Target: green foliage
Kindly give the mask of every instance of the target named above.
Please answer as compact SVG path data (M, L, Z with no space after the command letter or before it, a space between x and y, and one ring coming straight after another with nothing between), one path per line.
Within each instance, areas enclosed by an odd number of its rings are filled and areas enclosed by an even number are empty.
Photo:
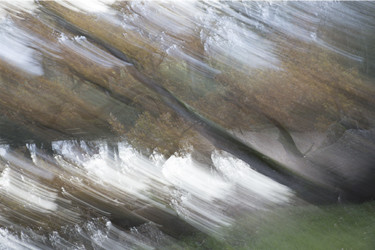
M264 212L258 211L246 218L242 218L232 227L225 230L225 235L223 239L218 239L202 235L198 235L185 239L177 246L173 246L169 249L283 249L309 249L313 250L338 249L354 249L362 250L373 249L375 245L375 241L373 236L375 233L375 204L371 202L360 205L338 205L322 207L292 207L280 208L272 211Z

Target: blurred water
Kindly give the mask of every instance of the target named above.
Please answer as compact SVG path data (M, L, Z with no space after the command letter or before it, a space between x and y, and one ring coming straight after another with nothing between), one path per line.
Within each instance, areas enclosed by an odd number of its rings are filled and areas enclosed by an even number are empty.
M97 153L90 153L84 142L80 145L72 141L57 141L53 143L54 160L41 152L33 145L28 146L33 162L21 162L22 156L11 153L9 149L4 149L0 183L2 196L2 226L12 226L17 220L20 225L15 228L16 232L3 228L2 235L5 246L16 244L50 244L53 248L59 245L73 249L81 245L87 247L81 240L90 237L93 244L112 244L116 237L107 231L103 232L111 217L115 224L128 217L137 217L141 226L152 223L153 213L159 213L161 222L168 227L170 222L162 220L169 217L175 220L184 220L199 230L209 233L220 233L220 227L230 225L239 211L235 212L231 210L243 210L265 209L273 204L287 203L292 194L290 190L250 169L247 164L230 156L216 152L212 155L215 168L204 166L192 160L190 155L179 157L173 156L166 160L162 156L155 153L153 160L146 158L125 143L120 143L117 158L113 158L105 142L91 142L98 149ZM81 233L81 225L87 226L92 215L96 216L104 229L93 229L89 232ZM114 234L129 234L131 245L143 247L144 241L138 242L130 227L129 232L115 231ZM18 230L28 235L27 228L39 228L39 234L30 236L26 240L17 236ZM53 238L42 240L37 237L47 237L49 227L54 229ZM99 243L92 239L97 233L105 238ZM79 227L67 234L65 226L71 227L75 224ZM77 238L77 243L68 243L70 237ZM168 237L160 231L160 237ZM64 236L59 236L59 232L64 232ZM33 163L33 168L26 167ZM150 239L152 245L157 243ZM101 220L107 220L105 225ZM110 230L121 230L116 228Z

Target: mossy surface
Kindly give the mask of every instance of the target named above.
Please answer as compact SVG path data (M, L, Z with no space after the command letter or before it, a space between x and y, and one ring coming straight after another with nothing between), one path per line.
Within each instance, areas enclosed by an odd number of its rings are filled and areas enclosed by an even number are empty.
M242 218L232 227L225 230L224 235L221 239L199 235L186 239L169 249L283 249L309 249L313 250L322 249L350 249L367 250L374 249L375 245L375 240L373 236L375 235L375 206L374 202L357 205L340 205L320 207L316 207L310 206L304 207L282 208L267 212L257 212L246 218Z

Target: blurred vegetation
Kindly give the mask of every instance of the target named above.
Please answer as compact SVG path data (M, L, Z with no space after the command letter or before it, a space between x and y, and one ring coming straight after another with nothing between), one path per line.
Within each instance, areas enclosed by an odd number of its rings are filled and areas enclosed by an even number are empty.
M228 228L223 231L223 236L219 238L201 235L197 235L193 237L186 238L177 244L169 247L168 249L281 249L312 249L316 250L331 249L353 249L364 250L373 249L375 245L375 241L373 237L375 233L375 204L371 202L360 205L340 205L320 207L309 206L281 208L271 211L258 212L257 216L252 215L246 218L242 218L232 227Z

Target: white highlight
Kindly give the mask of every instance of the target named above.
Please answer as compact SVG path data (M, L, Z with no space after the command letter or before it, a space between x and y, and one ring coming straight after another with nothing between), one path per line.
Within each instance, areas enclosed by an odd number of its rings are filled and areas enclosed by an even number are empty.
M75 11L84 11L96 13L102 13L110 11L109 5L113 4L116 0L89 0L91 1L83 0L59 0L58 3Z
M225 212L228 208L240 206L244 209L265 209L264 204L279 204L286 203L293 194L289 189L254 171L246 163L229 155L217 152L213 153L212 157L216 170L196 163L190 155L182 156L172 156L166 160L155 152L150 159L143 156L126 143L118 143L118 156L113 154L105 143L97 143L97 153L91 154L85 151L86 145L74 142L61 141L53 143L53 148L61 156L55 157L66 173L71 173L62 177L83 194L76 194L75 199L79 200L86 196L91 197L115 204L121 204L126 207L131 207L136 211L145 206L152 206L156 209L172 212L165 206L169 204L183 219L202 230L208 232L215 232L222 226L229 226L233 220L233 214ZM86 199L81 202L90 202ZM68 194L74 196L73 192Z
M43 69L40 62L40 58L37 52L33 49L28 46L33 42L29 39L29 35L23 31L13 25L12 22L6 20L2 23L0 23L0 59L30 74L39 76L43 74Z

